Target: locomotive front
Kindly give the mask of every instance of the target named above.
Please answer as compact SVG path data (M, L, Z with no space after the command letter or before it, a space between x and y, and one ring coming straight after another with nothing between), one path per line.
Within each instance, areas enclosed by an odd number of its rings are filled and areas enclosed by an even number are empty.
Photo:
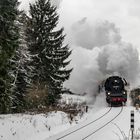
M121 77L117 76L112 76L108 78L107 79L105 82L105 86L104 84L106 93L106 99L107 103L112 105L113 104L123 104L123 103L125 104L127 100L127 91L125 89L125 85L124 81Z

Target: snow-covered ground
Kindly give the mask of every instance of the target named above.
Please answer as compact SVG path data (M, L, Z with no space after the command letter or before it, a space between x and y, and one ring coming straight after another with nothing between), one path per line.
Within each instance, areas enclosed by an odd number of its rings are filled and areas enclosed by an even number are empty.
M81 96L76 95L64 94L63 93L62 98L60 101L61 103L65 102L67 104L72 104L76 103L79 104L87 102L86 97L81 95Z
M130 114L131 110L134 110L135 116L135 133L140 134L140 117L140 111L136 111L135 108L131 107L124 107L122 113L114 120L106 126L94 134L85 139L88 140L126 140L130 140L131 136L130 127ZM73 140L71 139L81 140L98 129L102 126L108 122L121 111L121 107L114 107L106 116L95 122L77 131L74 130L76 130L81 127L85 125L99 117L103 114L108 111L108 109L110 108L106 107L99 110L99 111L95 113L93 112L88 115L87 119L82 122L76 126L73 127L55 136L51 137L50 137L47 139L42 139L45 140L56 140L60 138L62 139L60 140ZM75 131L75 132L69 135L66 135L72 132L74 131ZM137 135L137 139L140 140L140 136L139 134L139 139ZM67 137L62 137L65 136Z
M127 104L124 108L123 106L123 110L119 116L114 120L106 126L93 135L92 135L85 140L101 140L105 139L110 140L128 140L131 138L130 127L130 114L131 110L134 110L135 118L135 132L137 140L140 140L140 110L136 110L135 108L130 105L131 103L130 99L128 99ZM95 120L101 116L106 112L109 110L105 101L105 94L99 94L97 98L95 103L89 111L84 117L82 122L80 122L75 126L73 126L67 130L54 136L44 139L41 140L56 140L66 135L91 122ZM81 129L59 140L73 140L71 139L81 140L88 135L95 131L108 122L121 111L121 107L113 107L109 113L105 116L97 121L88 126Z
M55 140L60 137L73 131L80 127L85 125L99 117L109 110L109 108L104 101L104 97L101 96L103 95L99 95L95 104L89 110L87 114L85 114L81 119L78 115L71 125L69 120L68 115L63 112L57 111L59 112L52 112L46 115L45 114L31 115L24 114L6 115L0 115L0 140ZM128 106L124 107L122 113L114 120L106 126L93 135L92 135L86 139L89 140L128 140L128 136L130 139L130 111L134 109L135 115L135 134L136 134L140 135L140 111L135 110L135 108L128 105ZM80 140L94 131L112 119L121 109L121 107L113 107L109 113L104 117L97 121L72 134L67 137L66 137L61 140L71 140L73 139ZM140 140L140 137L139 139L137 135L137 140Z
M44 137L48 136L53 135L60 132L61 131L65 130L65 128L69 126L69 121L66 114L62 112L56 112L58 113L53 112L47 115L44 114L34 115L17 114L13 115L0 115L0 140L38 140L44 136ZM57 127L60 127L61 125L61 129L58 128L56 132L55 128Z

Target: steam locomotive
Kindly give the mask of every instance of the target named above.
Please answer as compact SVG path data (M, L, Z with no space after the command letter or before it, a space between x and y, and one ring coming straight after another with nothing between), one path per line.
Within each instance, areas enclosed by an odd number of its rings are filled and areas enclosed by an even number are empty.
M127 84L125 79L120 78L122 77L116 76L112 76L108 78L107 78L104 85L106 94L106 100L108 104L112 105L116 104L116 105L120 104L122 105L126 103L127 99L127 91L125 89L126 84Z

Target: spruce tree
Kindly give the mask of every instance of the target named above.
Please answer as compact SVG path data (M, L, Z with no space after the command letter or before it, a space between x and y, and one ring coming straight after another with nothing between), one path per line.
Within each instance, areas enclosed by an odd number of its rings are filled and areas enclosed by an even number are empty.
M10 112L12 105L11 85L13 79L11 78L10 71L11 67L10 64L10 60L13 55L14 55L15 51L16 47L17 49L19 44L18 38L19 38L18 28L16 25L15 21L18 14L18 8L17 10L19 3L16 1L18 0L0 0L0 113L6 113Z
M68 79L72 70L73 69L67 69L66 66L71 62L66 59L70 56L71 52L68 47L67 45L63 45L63 43L65 36L63 33L64 29L63 28L59 29L56 29L58 23L59 17L56 11L56 7L52 6L49 0L48 1L44 0L38 0L34 4L30 5L30 15L28 19L27 38L28 45L30 52L32 55L32 63L34 67L35 71L34 72L33 80L34 84L36 82L41 85L44 85L44 87L47 87L47 97L46 102L49 104L53 104L60 98L60 94L62 93L63 86L63 82Z

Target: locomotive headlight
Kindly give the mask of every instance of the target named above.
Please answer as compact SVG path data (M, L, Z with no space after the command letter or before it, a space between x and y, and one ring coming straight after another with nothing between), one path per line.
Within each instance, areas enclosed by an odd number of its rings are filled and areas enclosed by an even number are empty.
M123 94L126 94L125 90L124 92L123 90Z
M106 94L110 95L112 93L109 92Z

